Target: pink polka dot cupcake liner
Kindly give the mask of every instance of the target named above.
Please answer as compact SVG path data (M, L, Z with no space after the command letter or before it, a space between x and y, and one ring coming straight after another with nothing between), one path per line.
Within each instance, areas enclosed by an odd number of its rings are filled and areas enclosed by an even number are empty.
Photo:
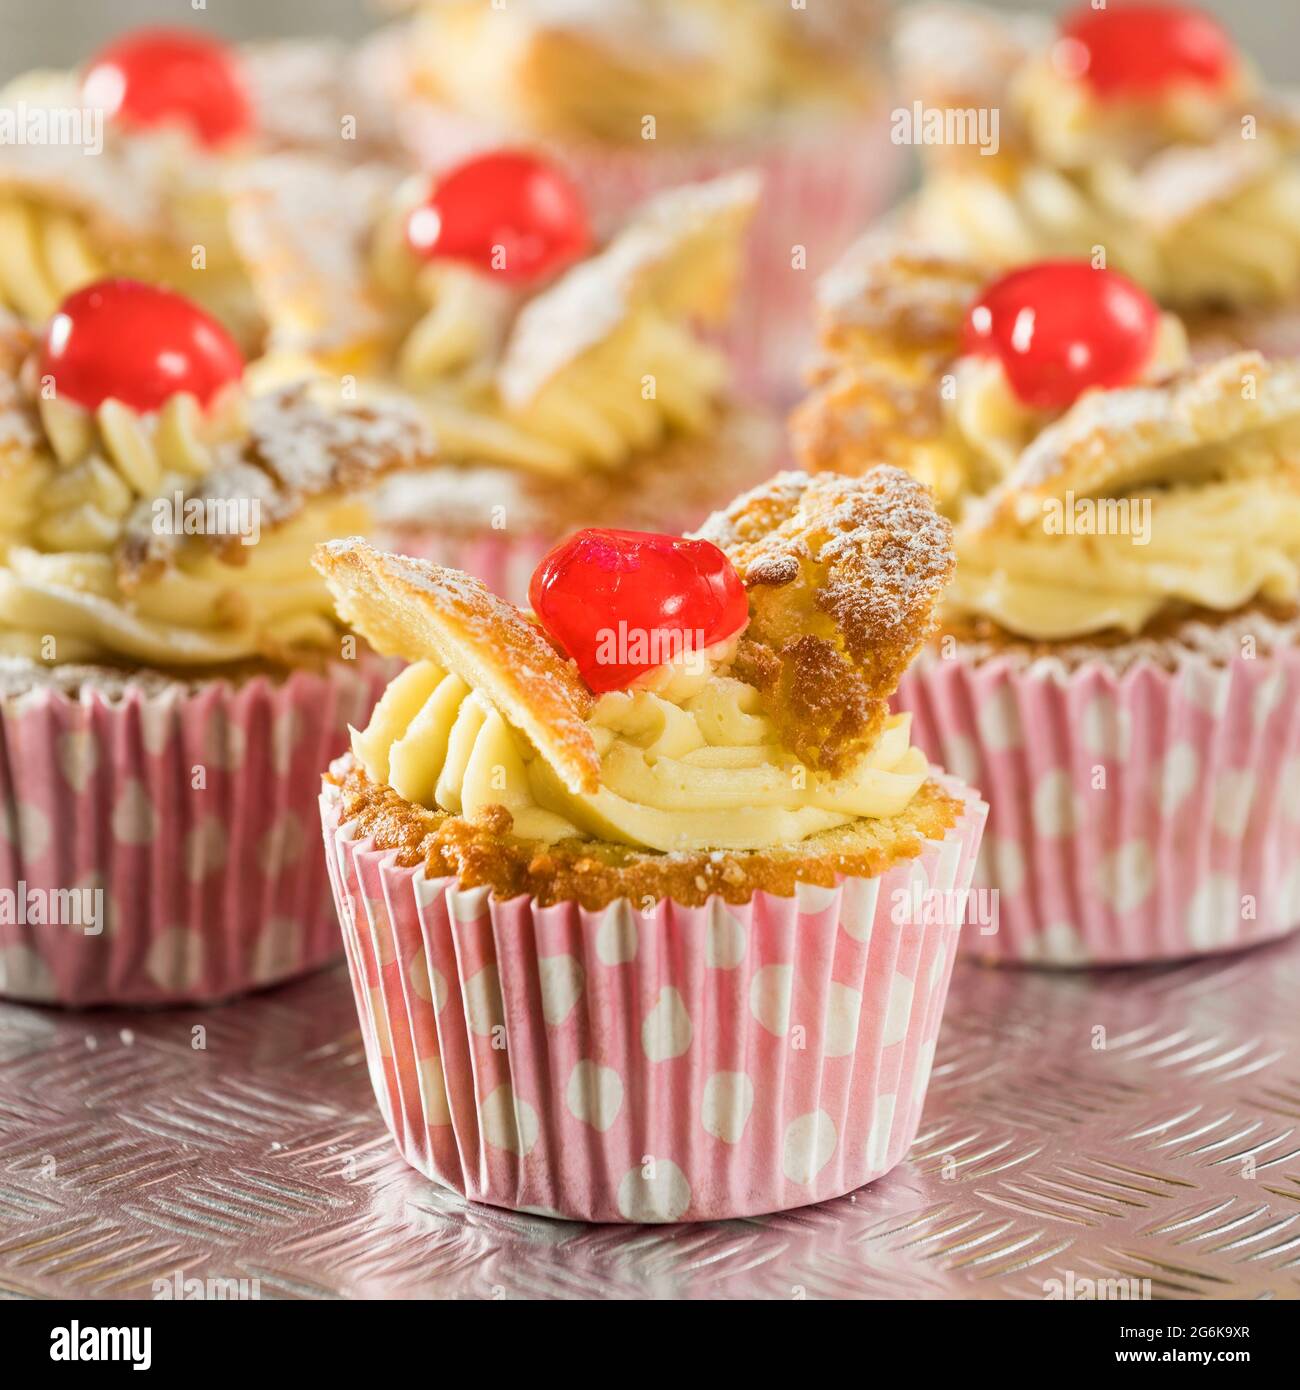
M913 713L912 739L931 756L981 787L991 806L964 940L966 948L993 961L1071 966L1153 962L1237 949L1281 937L1300 924L1300 652L1286 650L1256 659L1186 660L1170 671L1144 661L1121 673L1097 659L1069 671L1055 661L1018 665L1005 655L979 661L943 660L933 651L912 666L899 686L898 706Z
M793 398L813 346L814 285L873 218L887 207L905 176L903 148L891 142L889 112L883 105L835 120L791 119L774 132L687 148L661 147L648 140L632 150L569 142L526 141L453 112L421 105L403 112L404 135L423 165L437 171L487 149L530 142L568 170L583 192L597 236L606 236L625 223L631 208L657 192L686 183L704 181L737 169L753 169L763 176L763 196L750 229L748 265L736 297L735 315L719 338L733 359L741 385L762 397Z
M64 1005L165 1005L217 1000L293 978L336 959L341 950L328 875L318 833L319 770L346 747L348 722L362 726L391 673L388 664L369 656L318 672L299 671L278 682L261 676L238 683L123 682L113 691L86 683L75 694L44 686L0 700L0 900L0 989L3 998Z
M669 1222L729 1218L788 1209L839 1196L883 1175L903 1159L918 1129L957 942L961 912L987 810L974 794L945 778L965 806L958 824L917 858L875 878L840 878L833 888L801 884L794 898L759 893L741 907L713 898L702 908L661 901L644 913L625 900L595 912L568 901L546 908L524 897L505 901L396 864L394 856L352 836L328 784L320 806L329 861L372 1081L381 1111L402 1156L422 1174L474 1201L563 1218L597 1222ZM945 910L915 911L929 901Z

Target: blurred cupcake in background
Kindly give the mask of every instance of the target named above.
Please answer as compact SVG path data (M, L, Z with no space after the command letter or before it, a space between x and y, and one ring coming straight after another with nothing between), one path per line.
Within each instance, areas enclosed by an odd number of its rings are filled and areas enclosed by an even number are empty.
M957 574L941 612L942 635L901 680L897 706L911 712L917 744L984 790L993 811L976 882L999 892L997 921L969 931L968 947L994 959L1055 964L1119 963L1191 956L1265 941L1300 925L1300 806L1294 794L1300 742L1300 364L1243 352L1196 364L1181 358L1178 326L1127 279L1077 263L1050 262L1022 268L979 288L970 265L906 252L856 262L857 308L843 277L835 289L824 378L795 416L796 450L805 462L859 472L880 448L942 482L957 525Z
M66 295L104 276L124 275L179 290L218 319L248 354L261 345L264 326L229 233L227 179L250 159L284 148L322 149L358 162L394 152L392 132L380 110L364 104L361 84L350 77L347 52L331 42L290 41L235 47L196 29L145 28L121 34L75 71L27 72L0 90L0 110L25 137L0 144L0 306L34 324L44 324Z
M560 162L584 191L598 236L607 237L623 222L628 207L661 189L746 166L762 171L765 189L737 317L727 337L746 384L788 394L794 386L806 337L812 282L893 192L901 163L890 140L879 53L885 6L882 0L843 0L835 6L792 6L785 0L540 0L496 6L489 0L439 0L413 6L414 17L376 36L369 54L372 86L396 94L396 120L422 166L438 171L486 149L509 145L535 148Z
M942 510L954 518L1008 474L1036 435L1072 405L1081 388L1075 375L1064 369L1055 390L1032 389L1029 399L1018 393L1001 360L989 351L973 329L973 312L984 290L1000 278L995 265L939 251L887 225L864 235L818 287L818 352L808 376L808 394L790 415L790 444L798 463L812 471L830 470L855 475L883 460L905 467L933 490ZM1008 284L1037 283L1068 289L1073 302L1103 305L1109 337L1098 346L1107 361L1086 364L1097 385L1156 383L1190 360L1187 331L1178 316L1157 310L1147 295L1123 275L1076 262L1050 262L1013 272ZM1032 342L1033 323L1021 328Z
M338 171L328 163L297 158L264 160L239 195L233 224L271 329L270 352L257 371L264 377L318 371L338 375L365 400L396 394L418 405L438 437L438 465L395 481L375 503L392 546L476 573L506 597L521 600L535 563L558 537L585 523L676 532L698 523L722 501L774 472L780 440L774 420L736 398L728 357L706 339L705 328L725 321L734 302L746 235L759 195L758 178L744 171L661 193L629 212L621 229L604 245L595 244L582 196L556 168L527 153L500 151L474 158L436 179L419 175L399 185L355 169L350 212L340 215Z
M1206 338L1208 356L1234 344L1285 353L1300 349L1296 310L1300 284L1300 108L1289 93L1270 91L1216 19L1188 4L1136 2L1075 6L1056 24L965 5L925 4L900 13L896 43L901 95L931 114L992 113L999 121L993 142L955 140L924 145L925 173L921 190L902 215L908 230L942 249L1008 268L1052 256L1103 260L1133 278L1164 306L1184 314L1194 339Z
M426 461L431 445L422 421L397 409L341 407L300 387L254 397L242 387L243 359L230 335L198 307L167 289L122 279L97 282L66 298L40 338L13 322L4 328L0 366L5 512L0 528L1 883L27 906L0 919L0 995L40 1002L143 1004L220 998L321 965L337 952L325 868L312 823L319 768L344 745L346 724L364 716L385 682L386 666L341 630L308 558L317 541L369 526L368 510L351 497L387 470Z
M972 791L928 766L887 697L931 628L933 605L952 571L951 531L915 480L883 466L859 479L783 474L713 516L697 539L589 529L565 540L540 565L531 587L535 620L462 573L343 540L321 548L317 560L347 622L408 664L325 781L321 810L368 1061L379 1105L403 1157L429 1177L476 1201L590 1222L734 1219L830 1199L883 1175L905 1156L919 1124L985 807Z

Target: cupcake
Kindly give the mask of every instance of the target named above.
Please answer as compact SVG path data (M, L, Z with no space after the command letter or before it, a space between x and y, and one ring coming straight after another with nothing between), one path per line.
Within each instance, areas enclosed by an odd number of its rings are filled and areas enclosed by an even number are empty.
M79 72L37 71L17 78L0 91L0 111L21 135L0 147L0 307L36 325L43 324L68 294L106 276L125 275L179 290L219 320L247 353L259 347L264 326L229 230L227 181L254 158L281 149L326 149L357 162L396 152L384 116L356 98L345 54L328 44L266 44L238 50L197 30L148 28L124 33L91 58Z
M774 473L780 434L766 413L736 400L727 359L705 336L731 309L744 235L759 194L756 176L744 172L659 194L631 213L620 233L596 249L581 196L556 168L528 155L502 151L472 160L434 182L424 175L395 188L376 178L370 194L340 214L335 170L317 160L267 160L241 195L234 222L273 329L265 372L311 368L340 375L364 399L398 394L420 406L439 439L439 466L403 476L375 502L391 547L473 572L506 598L522 601L532 569L557 539L584 523L680 533L734 494Z
M895 414L875 417L899 457L915 442L922 470L949 479L959 566L941 613L941 636L901 680L897 707L911 712L917 745L985 788L993 811L976 882L996 891L996 909L966 940L990 959L1062 965L1151 961L1225 950L1278 937L1300 923L1300 808L1293 793L1300 734L1293 712L1300 689L1300 364L1245 352L1206 362L1159 363L1161 341L1177 343L1168 317L1116 273L1057 263L1022 268L971 295L945 361L938 324L957 313L969 269L933 261L921 273L861 279L866 295L854 319L868 329L842 335L823 384L798 413L802 444L842 468L874 452L862 402L889 398ZM904 362L916 369L910 392L887 396ZM911 349L923 335L929 356Z
M424 461L431 446L423 422L397 411L338 406L300 386L258 397L244 392L240 351L216 322L174 292L116 279L87 287L66 299L41 339L13 322L0 333L0 401L6 506L0 528L0 800L0 995L74 1005L175 1003L220 998L312 969L337 953L325 866L313 833L319 768L346 746L347 722L365 718L391 672L341 629L309 559L316 542L369 525L368 510L351 497L388 469Z
M1191 318L1190 327L1263 349L1293 351L1300 338L1293 315L1300 291L1300 111L1282 94L1269 91L1217 21L1192 6L1165 2L1076 6L1056 26L968 6L924 5L900 17L897 45L901 89L918 106L926 167L922 188L906 216L910 231L942 248L1007 268L1050 257L1098 259L1132 277L1163 305ZM952 130L952 117L984 111L999 117L997 128L971 140L971 125ZM938 118L949 124L939 140Z
M679 1221L747 1216L829 1199L876 1178L901 1161L917 1130L984 808L973 792L929 767L887 697L930 629L932 607L951 571L950 532L918 483L884 466L856 480L785 473L713 516L696 539L616 531L582 531L548 554L532 581L533 619L462 573L341 540L316 553L343 616L377 647L410 661L325 781L321 815L368 1058L379 1104L400 1151L422 1173L478 1202L590 1221Z
M395 96L397 123L423 166L438 170L501 144L538 150L563 163L589 200L598 234L608 237L623 221L627 207L656 191L748 166L764 172L765 192L737 318L728 337L747 387L791 393L802 361L812 283L893 191L899 162L887 135L883 86L877 62L883 7L881 0L843 0L834 7L792 6L785 0L540 0L501 6L486 0L437 0L371 42L371 85Z
M1003 279L993 266L915 243L892 226L865 234L818 287L819 353L808 375L809 393L790 415L791 448L799 464L811 471L829 470L856 475L882 459L908 470L931 487L942 511L954 518L1011 470L1020 454L1044 427L1058 419L1086 385L1156 383L1190 360L1188 333L1178 316L1158 310L1147 295L1120 273L1069 261L1027 265ZM1048 389L1033 385L1021 395L1001 359L971 325L992 310L983 298L985 291L1003 298L1019 294L1062 295L1061 304L1095 304L1101 316L1097 349L1107 360L1086 362L1077 376L1064 361Z

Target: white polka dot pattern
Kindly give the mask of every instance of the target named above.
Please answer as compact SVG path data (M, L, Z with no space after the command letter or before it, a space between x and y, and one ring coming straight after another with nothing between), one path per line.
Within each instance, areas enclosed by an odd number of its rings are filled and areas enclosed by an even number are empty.
M1300 927L1300 907L1279 886L1277 866L1300 862L1300 722L1292 716L1300 688L1300 650L1279 649L1256 657L1229 654L1220 664L1192 654L1169 669L1158 663L1121 665L1110 654L1070 667L1055 659L986 658L970 653L953 660L922 659L902 678L897 705L912 715L912 742L939 761L948 749L967 749L993 810L975 881L998 895L979 905L996 910L996 932L967 931L967 950L993 958L1073 966L1172 959L1268 941Z
M264 676L189 684L131 683L110 699L89 682L75 698L43 686L0 705L0 868L0 874L50 893L75 887L99 893L89 931L78 921L0 922L0 952L42 965L0 978L0 995L48 999L75 1006L185 1003L222 999L311 970L339 956L343 945L319 830L320 764L347 748L346 719L381 693L388 665L371 658L273 681ZM281 757L292 744L304 758Z
M624 1220L641 1223L662 1223L680 1220L687 1213L691 1200L690 1185L681 1169L672 1161L651 1159L646 1165L630 1170L619 1184L617 1206L619 1214Z
M626 900L620 900L605 910L596 938L596 948L600 961L610 966L628 963L636 957L639 936L637 924L630 905Z
M133 779L126 782L112 811L111 826L114 838L123 846L141 846L150 844L157 834L157 818L152 801L139 781Z
M536 1143L540 1127L537 1112L528 1102L517 1099L508 1084L494 1089L482 1102L480 1119L486 1143L520 1157L527 1155Z
M751 1013L767 1031L782 1038L788 1032L793 986L793 968L789 965L766 965L755 973L750 986L749 997Z
M711 967L722 969L733 969L741 964L745 954L747 940L745 927L718 897L710 900L708 911L706 955L706 962Z
M571 955L542 958L539 962L539 969L543 1014L547 1023L554 1026L562 1024L572 1011L582 992L586 973L580 963Z
M782 1153L782 1170L790 1182L802 1185L810 1184L832 1158L838 1137L834 1121L823 1109L793 1119L785 1129Z
M679 990L666 986L660 991L656 1003L646 1016L642 1029L642 1044L646 1057L652 1062L661 1062L681 1056L690 1046L693 1030Z
M94 734L87 730L76 730L58 737L56 744L58 763L64 777L74 792L83 794L99 763L99 747Z
M420 870L404 869L339 832L336 841L343 920L356 922L348 953L368 1022L362 1031L381 1108L402 1151L420 1170L476 1200L598 1221L679 1221L746 1215L824 1200L869 1181L902 1156L919 1123L957 934L949 925L894 920L894 896L916 886L953 893L968 885L985 808L973 803L948 840L879 879L731 906L716 900L697 909L662 903L650 914L479 898L475 917L465 896L420 887ZM376 927L376 902L385 905L391 950Z
M704 1087L701 1112L701 1121L705 1130L711 1135L725 1143L736 1144L742 1137L753 1107L755 1092L752 1080L744 1072L718 1072L710 1076Z
M576 1064L570 1076L566 1091L566 1101L569 1111L574 1117L601 1132L607 1131L615 1121L623 1104L624 1090L622 1081L617 1070L584 1059Z

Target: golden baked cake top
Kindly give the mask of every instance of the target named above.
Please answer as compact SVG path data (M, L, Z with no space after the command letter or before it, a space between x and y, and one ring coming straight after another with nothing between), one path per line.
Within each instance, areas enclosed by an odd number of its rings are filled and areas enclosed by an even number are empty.
M694 539L615 531L579 533L555 548L533 575L531 618L458 571L382 553L356 539L326 543L315 556L344 617L378 649L412 662L391 685L336 776L347 817L394 848L424 856L433 872L467 873L503 892L614 894L738 892L842 872L877 872L954 816L957 803L928 781L926 758L909 745L907 716L890 716L886 705L903 667L929 634L935 603L952 567L950 530L909 477L884 467L858 480L784 476L742 498Z

